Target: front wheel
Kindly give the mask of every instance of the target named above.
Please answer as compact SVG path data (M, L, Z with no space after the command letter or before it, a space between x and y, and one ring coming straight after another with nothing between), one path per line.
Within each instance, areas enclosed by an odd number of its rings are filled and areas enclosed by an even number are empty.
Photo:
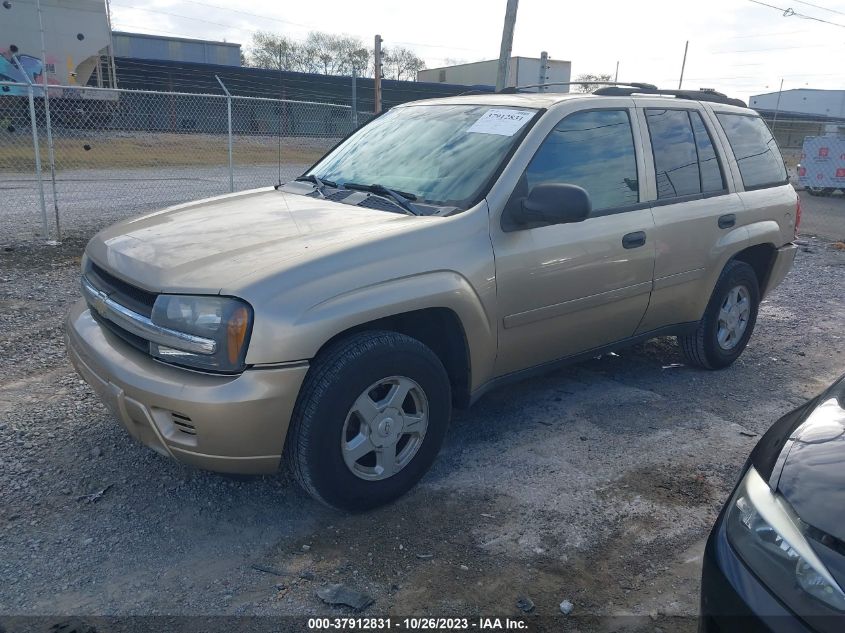
M354 511L366 510L392 501L414 486L430 467L442 443L451 413L451 392L447 373L438 357L418 340L394 332L376 331L357 334L333 344L316 358L301 390L293 415L285 449L286 460L298 482L316 499L332 507Z
M719 369L731 365L743 352L753 331L757 316L760 298L759 287L755 271L751 266L743 262L731 261L726 265L717 282L704 314L695 331L678 337L678 341L686 359L691 364L708 369Z

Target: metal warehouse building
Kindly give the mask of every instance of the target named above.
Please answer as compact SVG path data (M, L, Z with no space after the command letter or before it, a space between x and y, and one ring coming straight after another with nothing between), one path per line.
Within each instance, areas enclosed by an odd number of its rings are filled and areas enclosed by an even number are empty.
M478 62L421 70L417 74L417 80L421 82L460 84L467 86L487 85L492 86L496 85L499 60L487 60ZM541 58L517 57L509 58L507 87L539 84L542 62ZM552 84L556 82L565 83L571 81L571 62L558 60L546 59L545 83ZM569 92L569 86L557 86L549 85L547 92Z
M750 107L759 110L775 111L819 117L845 118L845 90L799 89L793 89L780 92L767 93L752 96L750 100Z
M147 34L112 31L113 56L147 60L168 60L176 62L187 62L237 66L241 66L241 45L236 43L161 36Z
M845 90L801 89L793 89L780 92L767 93L751 96L749 105L760 113L772 129L779 145L783 148L801 148L805 137L829 134L845 135Z

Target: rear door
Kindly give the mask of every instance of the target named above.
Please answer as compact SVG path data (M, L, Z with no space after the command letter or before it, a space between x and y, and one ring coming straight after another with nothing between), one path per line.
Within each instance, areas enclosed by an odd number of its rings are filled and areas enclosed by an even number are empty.
M697 321L712 289L708 287L710 267L724 237L740 223L743 205L733 188L720 142L715 133L713 123L697 103L650 99L637 99L637 112L643 133L651 187L649 193L655 225L653 232L656 250L653 292L647 312L637 332L647 333L672 324Z

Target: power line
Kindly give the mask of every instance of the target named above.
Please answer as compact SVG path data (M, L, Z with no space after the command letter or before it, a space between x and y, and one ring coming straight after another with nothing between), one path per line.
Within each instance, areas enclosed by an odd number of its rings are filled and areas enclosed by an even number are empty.
M811 20L843 28L845 28L845 24L836 23L820 18L797 12L790 8L782 8L756 0L748 0L749 2L766 7L781 11L784 17L790 17L794 16L799 18Z
M845 12L838 10L825 7L815 4L809 2L805 2L800 0L792 0L799 4L806 5L818 9L825 11L842 15L845 15Z
M756 52L778 51L783 50L808 49L809 48L826 48L831 45L826 44L819 44L815 45L793 46L785 46L769 48L755 49L739 49L716 51L709 51L713 54L751 53Z

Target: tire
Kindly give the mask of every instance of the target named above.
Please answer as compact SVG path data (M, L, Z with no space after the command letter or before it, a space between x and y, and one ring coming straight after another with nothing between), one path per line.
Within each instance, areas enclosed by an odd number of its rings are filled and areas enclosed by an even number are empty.
M743 352L753 331L759 308L760 292L756 273L750 265L739 261L731 261L726 265L718 279L704 314L694 332L677 337L679 345L686 359L690 364L707 369L720 369L730 366ZM735 292L739 287L745 290L731 296L733 299L745 297L748 309L744 328L740 325L742 321L741 317L737 319L737 327L742 329L741 335L724 339L724 332L731 331L730 327L720 327L720 314L729 299L729 293ZM742 301L734 301L739 305L734 312L734 318L743 312Z
M334 508L350 511L363 511L391 502L412 488L431 466L442 444L451 414L451 388L447 373L438 357L417 339L387 330L354 334L333 344L319 354L309 370L295 406L285 447L285 459L297 482L315 499ZM355 454L351 448L359 440L361 450L383 443L353 462ZM394 460L388 459L392 442L396 450ZM398 394L392 403L385 405L391 394ZM406 397L399 396L401 387L408 390ZM389 468L397 472L388 476Z

